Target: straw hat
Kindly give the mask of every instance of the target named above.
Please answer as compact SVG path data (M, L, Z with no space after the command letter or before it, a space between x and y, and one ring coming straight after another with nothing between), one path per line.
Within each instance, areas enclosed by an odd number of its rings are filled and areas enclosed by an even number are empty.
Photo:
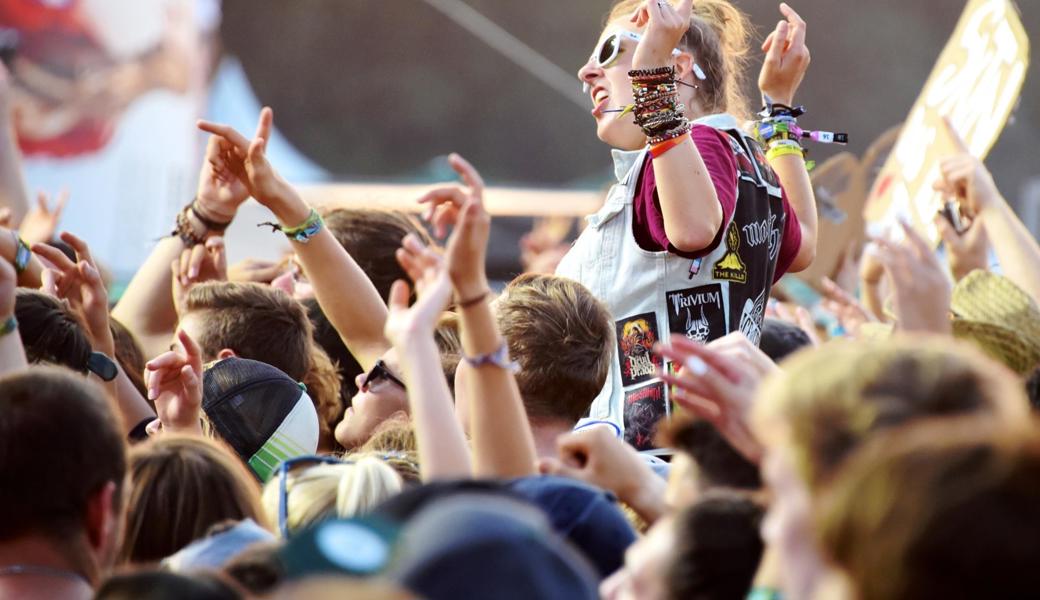
M1020 374L1028 374L1040 365L1040 309L1032 298L1007 278L982 270L974 270L953 288L951 304L953 331L955 337L973 342L989 355Z

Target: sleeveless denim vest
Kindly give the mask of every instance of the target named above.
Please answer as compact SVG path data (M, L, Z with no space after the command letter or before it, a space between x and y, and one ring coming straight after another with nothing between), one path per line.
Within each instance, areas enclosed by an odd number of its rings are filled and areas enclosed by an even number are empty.
M587 226L557 268L557 274L579 281L608 306L615 321L617 341L606 385L591 407L589 419L613 422L623 428L625 439L640 450L653 450L653 435L659 420L672 414L668 389L654 373L659 367L672 368L650 352L656 342L668 340L670 334L680 334L699 342L708 342L738 329L757 345L786 222L780 185L759 144L742 132L736 120L728 115L713 115L695 121L726 132L737 162L737 201L731 220L723 224L724 233L718 246L704 257L692 260L667 252L646 251L639 246L633 235L633 201L648 151L612 151L617 182L610 190L602 210L586 218Z

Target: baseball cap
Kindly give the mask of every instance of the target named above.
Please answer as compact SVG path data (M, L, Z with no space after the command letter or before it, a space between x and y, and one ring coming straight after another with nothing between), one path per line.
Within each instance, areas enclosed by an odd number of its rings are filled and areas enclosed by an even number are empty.
M582 556L552 530L552 526L540 510L521 500L480 493L462 493L437 500L421 511L403 527L388 576L423 598L434 600L465 598L495 598L499 600L517 600L596 599L598 577Z
M617 500L612 494L601 489L576 480L553 476L532 476L512 480L507 486L545 512L554 531L569 541L589 559L602 578L606 578L623 566L625 551L636 538L635 532L617 505Z
M267 481L275 472L280 463L293 457L314 454L318 448L319 426L317 413L303 386L278 369L265 363L231 356L214 364L204 372L202 408L218 436L228 443L261 481Z
M219 533L195 541L162 561L162 567L177 572L190 572L196 570L219 570L240 553L255 544L276 541L275 535L264 529L251 519L244 519L233 526Z

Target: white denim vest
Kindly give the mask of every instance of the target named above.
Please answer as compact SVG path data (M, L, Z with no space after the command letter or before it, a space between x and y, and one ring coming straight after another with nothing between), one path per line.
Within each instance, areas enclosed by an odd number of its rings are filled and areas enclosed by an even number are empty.
M746 139L734 117L717 114L695 121L728 132L738 159L737 204L732 221L722 224L726 232L718 246L705 257L693 260L664 251L657 252L641 249L633 234L633 200L648 151L612 151L618 183L611 188L602 210L586 218L587 226L558 267L556 274L579 281L608 306L615 321L617 340L606 385L591 407L589 419L612 421L625 431L625 438L639 450L650 450L657 421L672 414L667 388L653 372L662 362L650 352L654 342L667 341L670 333L678 333L700 342L707 342L739 328L757 345L784 223L780 186L755 145L749 153L735 138Z

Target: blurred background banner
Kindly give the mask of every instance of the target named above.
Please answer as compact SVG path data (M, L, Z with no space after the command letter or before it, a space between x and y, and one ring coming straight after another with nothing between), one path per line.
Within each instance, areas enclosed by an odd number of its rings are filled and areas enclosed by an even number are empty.
M582 95L575 73L588 57L600 33L610 0L299 0L0 0L0 46L17 89L18 127L30 190L71 191L64 227L83 234L121 280L133 272L157 237L168 233L175 211L192 197L204 140L192 127L200 115L251 132L261 105L274 107L276 132L269 146L270 159L291 182L306 186L308 199L378 204L387 197L410 196L418 186L455 178L443 157L452 150L470 158L493 187L511 189L509 214L538 213L548 203L554 213L580 213L612 180L610 150L596 139L590 101ZM853 141L845 150L857 158L884 132L904 121L955 25L965 2L954 0L882 0L836 3L831 0L797 0L792 4L806 17L813 63L797 100L810 110L803 122L810 127L850 132ZM1034 230L1040 227L1040 202L1024 200L1040 195L1034 148L1040 136L1040 79L1027 75L1021 103L990 155L990 165L1005 194ZM496 218L489 265L505 278L516 265L518 236L532 226L530 217ZM776 2L735 0L758 27L759 40L780 18ZM245 244L228 243L231 255L275 250L275 237L255 235ZM864 157L852 180L855 188L870 188L880 167ZM1040 1L1021 4L1025 31L1040 31ZM236 230L254 229L260 217L255 206L247 208ZM821 164L844 149L816 146L811 156ZM746 92L756 100L757 59L749 69ZM843 196L840 180L828 191Z
M1015 6L1007 0L971 0L912 109L895 146L876 181L866 206L867 227L877 234L900 219L910 222L937 244L940 238L932 219L943 203L941 195L932 189L932 183L940 178L940 160L959 152L959 148L947 132L942 119L948 117L975 157L985 158L998 138L1019 98L1029 62L1029 41Z

